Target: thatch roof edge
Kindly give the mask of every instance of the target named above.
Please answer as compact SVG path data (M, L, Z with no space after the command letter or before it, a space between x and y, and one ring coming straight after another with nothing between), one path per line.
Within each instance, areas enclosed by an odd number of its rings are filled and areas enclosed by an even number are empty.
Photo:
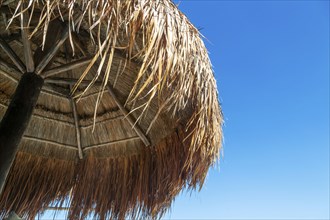
M0 198L0 219L7 215L9 210L13 210L24 218L33 219L37 213L51 207L70 207L68 219L84 219L92 213L93 217L122 219L126 216L131 219L152 217L159 218L168 210L174 197L179 193L181 189L187 187L193 189L203 184L208 169L213 159L206 156L202 158L199 152L193 153L194 160L189 167L185 165L190 159L189 145L181 144L185 136L184 130L180 129L164 139L154 148L144 148L142 142L138 140L137 145L141 145L141 153L128 156L105 158L99 157L92 152L86 159L78 161L64 160L37 156L21 151L17 154L3 193Z

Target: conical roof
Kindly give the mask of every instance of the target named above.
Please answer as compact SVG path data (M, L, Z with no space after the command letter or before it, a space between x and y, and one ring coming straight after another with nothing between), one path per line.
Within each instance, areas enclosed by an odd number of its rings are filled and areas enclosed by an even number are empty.
M2 1L1 7L0 30L2 51L0 55L0 119L4 115L20 78L30 66L23 58L27 54L25 42L29 42L36 72L44 78L45 82L31 120L22 140L4 190L0 198L0 217L14 211L24 217L31 218L49 206L62 207L69 205L69 219L82 219L89 215L118 218L129 217L159 217L167 210L175 196L184 188L194 189L202 186L209 167L217 160L221 146L223 121L211 64L205 47L198 31L170 0L151 1L141 0L124 1L80 0L24 1ZM42 69L45 57L57 50Z

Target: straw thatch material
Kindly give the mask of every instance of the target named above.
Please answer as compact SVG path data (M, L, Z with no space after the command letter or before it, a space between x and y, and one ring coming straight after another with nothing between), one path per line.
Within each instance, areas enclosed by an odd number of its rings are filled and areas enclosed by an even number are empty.
M21 143L20 148L8 178L5 189L0 198L0 219L12 211L26 218L32 218L51 204L60 207L70 204L69 219L82 219L90 215L101 218L148 217L160 217L167 209L176 195L185 187L192 189L202 186L209 167L214 164L219 155L222 139L222 116L218 100L216 84L207 52L198 32L172 2L165 0L154 1L140 0L123 1L79 0L25 1L1 1L0 34L20 57L24 57L20 30L30 30L31 49L36 54L48 50L47 39L52 35L59 35L61 30L70 29L69 38L53 60L40 75L44 77L46 83L42 91L30 123ZM18 82L20 73L5 54L0 54L0 118L4 115ZM51 76L46 71L89 57L89 62L72 70ZM128 116L134 119L134 126L139 128L151 143L148 147L128 121ZM20 19L21 15L28 12L30 16L28 26L22 26ZM123 114L116 100L124 105L129 112L129 116ZM78 156L78 138L81 145L82 161ZM116 98L107 92L108 87L113 88ZM75 112L79 121L75 120Z

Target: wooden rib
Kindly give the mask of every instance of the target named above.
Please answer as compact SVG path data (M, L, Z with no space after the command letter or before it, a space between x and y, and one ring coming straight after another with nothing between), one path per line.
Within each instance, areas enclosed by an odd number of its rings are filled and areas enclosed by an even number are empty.
M34 72L35 66L33 58L33 55L31 47L31 43L28 36L29 34L28 28L28 24L29 14L27 10L23 13L21 13L21 29L22 39L24 51L24 55L25 59L26 67L27 72ZM22 4L22 7L24 7L24 4Z
M95 148L101 147L109 145L117 144L126 142L129 141L138 140L142 139L138 136L134 136L136 137L132 137L124 139L123 139L112 141L107 142L93 145L88 146L83 148L83 151L89 150Z
M2 38L0 36L0 46L5 52L13 62L17 68L18 68L21 73L24 73L26 70L26 68L24 64L17 55L12 49L8 43Z
M1 74L5 75L8 78L15 82L18 82L21 77L21 73L16 68L16 67L0 58L0 66ZM45 83L43 87L41 92L46 94L59 96L64 98L68 98L69 96L68 97L69 92L59 90L61 89L59 88L57 89L46 83Z
M84 49L82 48L84 47L82 43L79 39L76 33L74 33L72 34L74 46L77 47L80 52L85 56L86 56L86 53Z
M32 117L44 120L49 121L56 123L62 124L68 126L73 127L76 125L74 124L69 122L61 119L57 119L48 117L43 115L41 115L34 113L32 116Z
M127 110L120 102L118 98L117 98L115 93L110 85L108 85L108 91L119 108L125 116L125 117L134 130L141 139L146 146L149 146L150 144L150 142L146 136L138 125L137 123L136 125L132 117Z
M47 78L46 77L45 82L50 83L59 84L68 85L72 85L76 84L79 79L65 78ZM83 86L87 86L92 82L88 80L83 80L79 85ZM103 82L97 81L93 84L99 86Z
M73 98L70 99L73 113L75 125L76 135L78 151L78 154L80 159L83 159L83 153L81 143L81 136L79 124L79 120L77 111L76 104Z
M71 149L75 150L79 150L74 146L62 143L57 142L52 140L45 139L38 137L34 137L25 135L24 137L23 135L23 139L26 140L41 142L41 143L48 144L56 145L57 146Z
M0 4L2 2L2 4L0 8L0 12L6 14L12 14L12 10L8 9L10 8L4 4L3 0L1 1L0 0ZM7 24L6 22L5 25Z
M0 68L5 76L6 76L17 83L21 76L21 73L18 72L20 71L16 69L16 67L0 58Z
M6 109L8 108L8 106L0 102L0 106Z
M142 130L138 125L134 123L134 121L132 117L125 108L120 102L113 90L109 85L108 87L108 91L111 96L114 100L117 105L124 115L126 119L132 127L136 133L141 139L146 146L150 146L150 142ZM72 79L64 78L58 78L56 79L46 79L45 83L46 82L51 83L49 82L56 83L70 85L72 85L76 83L76 80ZM83 80L80 84L81 85L87 85L91 82ZM100 82L95 82L94 85L100 85Z
M41 74L44 69L49 63L54 56L55 56L57 52L68 37L69 35L69 26L67 26L63 31L59 40L56 42L54 44L50 49L48 53L46 54L45 55L42 60L38 65L36 68L35 73L39 75L41 75Z
M101 120L96 121L97 124L99 124L111 121L122 119L124 119L124 116L123 115L119 115L117 116L108 118ZM92 124L81 125L80 127L84 129L87 129L94 126L94 123L90 123Z
M13 33L9 34L1 34L0 37L8 43L13 42L11 41L20 42L19 40L21 39L21 35L18 33Z
M6 26L8 24L7 15L5 12L1 12L2 18L3 18L3 22ZM7 35L11 35L11 32L9 28L8 28L5 33L7 33Z
M99 94L101 92L99 91L94 91L96 92L87 93L80 97L78 98L81 100L94 96ZM102 91L102 93L108 92L106 91Z
M66 89L61 87L55 86L46 82L45 81L45 85L42 87L46 90L44 91L47 91L60 95L61 97L68 98L70 97L70 90Z
M27 136L23 136L23 139L26 140L41 142L42 143L55 145L60 147L67 148L75 150L78 150L76 146L66 144L57 142L52 140L45 139L38 137ZM136 137L131 137L129 138L112 141L107 142L93 145L88 146L84 148L83 147L83 151L89 150L91 149L105 146L110 145L122 143L129 141L140 140L140 137L138 136L134 136Z
M4 5L8 5L16 0L6 0L5 2L4 0L2 4Z
M33 117L41 119L48 121L52 121L53 122L62 124L73 127L75 126L75 124L67 121L65 120L52 118L47 116L42 115L34 113L32 116ZM117 115L119 116L112 117L97 121L96 123L98 124L105 123L111 121L117 120L124 119L124 116L122 115ZM87 129L91 127L93 127L94 124L92 122L91 124L81 125L80 126L81 129ZM4 104L0 102L0 106L1 106L6 109L8 108L8 105ZM89 118L87 119L91 119L93 118Z
M47 116L42 115L34 113L32 116L34 118L36 118L44 120L53 122L62 124L68 126L74 127L76 125L73 123L71 123L67 121L61 119L51 118ZM0 106L5 109L9 108L7 107L9 106L0 102Z
M65 64L51 69L47 70L43 72L43 77L46 78L52 76L68 71L78 68L87 64L91 61L92 58L91 58L87 57L89 58L85 58L78 60L74 61L70 63Z

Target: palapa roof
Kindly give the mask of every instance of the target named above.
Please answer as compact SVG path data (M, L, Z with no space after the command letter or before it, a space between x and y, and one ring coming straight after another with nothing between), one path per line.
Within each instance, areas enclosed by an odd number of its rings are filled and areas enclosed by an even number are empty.
M2 0L0 24L1 46L8 44L22 61L24 56L22 33L28 33L36 66L40 62L42 54L54 47L54 43L48 43L48 39L59 37L65 40L59 51L46 68L38 72L46 80L32 118L22 141L3 193L0 198L0 218L13 211L26 218L31 218L49 206L60 207L70 206L68 217L72 219L82 219L90 215L102 218L149 217L160 217L167 209L176 195L184 188L194 189L202 186L209 167L216 162L221 148L223 120L218 100L216 84L208 54L198 31L170 0L149 1L145 0L116 1L112 0L60 0L44 1ZM24 63L14 63L3 48L0 57L0 119L4 115L24 68ZM63 37L67 32L68 38Z

